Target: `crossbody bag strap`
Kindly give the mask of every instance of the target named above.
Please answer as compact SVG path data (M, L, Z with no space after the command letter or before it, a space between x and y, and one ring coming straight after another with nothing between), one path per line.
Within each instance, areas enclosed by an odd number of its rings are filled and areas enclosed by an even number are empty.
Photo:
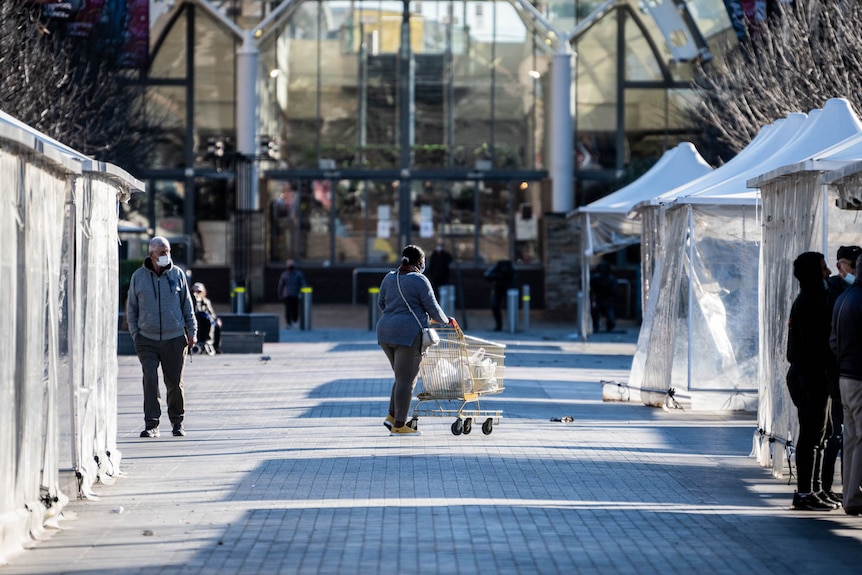
M395 272L396 278L396 283L400 294L402 298L409 310L416 320L420 327L424 329L424 327L418 317L415 313L404 295L402 290L401 290L399 278L400 274L397 269Z

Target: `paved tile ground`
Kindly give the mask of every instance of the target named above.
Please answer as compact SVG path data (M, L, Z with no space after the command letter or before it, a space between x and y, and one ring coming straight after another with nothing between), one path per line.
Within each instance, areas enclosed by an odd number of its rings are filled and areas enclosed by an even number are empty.
M196 356L186 372L188 437L172 438L167 421L160 440L139 439L142 424L139 367L135 357L119 358L119 440L123 475L112 485L96 486L100 501L72 501L62 528L0 568L0 575L61 573L188 574L373 574L384 573L455 574L830 573L860 573L862 521L837 512L812 514L787 510L793 488L749 458L756 421L755 413L668 412L635 404L602 402L600 380L625 380L634 348L635 328L578 342L564 328L539 324L528 335L483 333L477 320L475 334L507 342L506 391L483 402L485 408L503 410L503 418L490 434L451 435L452 418L420 418L421 438L391 438L382 425L391 381L388 365L371 332L354 328L282 332L282 343L265 345L263 355ZM572 423L549 421L571 415Z

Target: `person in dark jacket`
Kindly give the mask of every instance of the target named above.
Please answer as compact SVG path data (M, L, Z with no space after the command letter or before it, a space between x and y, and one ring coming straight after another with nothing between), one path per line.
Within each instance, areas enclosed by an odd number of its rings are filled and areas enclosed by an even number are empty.
M844 427L842 453L843 483L843 502L845 513L852 515L862 515L862 352L862 281L857 277L853 285L848 287L836 301L833 310L830 343L832 349L837 357L840 389L843 405ZM855 261L857 270L862 264L862 256Z
M500 260L485 272L484 279L492 284L490 300L490 305L495 323L495 327L494 331L502 331L503 327L502 314L503 301L506 301L507 291L515 287L516 277L516 270L513 264L510 260Z
M843 406L840 391L838 369L830 378L830 391L831 405L826 444L823 452L822 475L822 489L832 500L840 503L842 499L841 494L835 493L833 487L836 463L843 444ZM837 251L836 269L837 273L829 277L827 281L831 301L834 303L847 287L854 283L856 272L856 260L862 253L862 247L853 245L840 247Z
M306 286L306 280L304 274L296 265L293 259L286 260L286 268L280 276L277 288L278 298L284 302L286 327L290 329L291 325L299 320L299 300L301 289Z
M442 239L437 242L435 249L430 255L427 268L425 274L429 279L434 290L435 296L439 298L439 290L440 286L449 284L450 280L450 267L454 257L446 250Z
M174 436L185 436L183 375L185 358L188 349L195 345L197 334L197 322L186 274L171 262L169 241L164 237L156 236L150 241L148 257L131 277L127 301L127 316L129 329L143 372L143 387L145 428L139 436L147 438L158 438L161 413L159 398L159 365L161 368L167 392L167 406Z
M787 358L790 364L786 380L791 399L797 408L799 423L799 434L796 444L797 486L791 509L801 510L828 511L838 507L824 494L819 492L821 473L820 464L821 448L824 442L829 414L829 378L835 367L835 358L830 348L831 312L832 308L825 280L829 277L830 271L822 254L818 252L805 252L797 257L793 264L793 275L799 281L800 291L792 305L789 318L787 349Z
M617 279L612 272L611 264L606 261L601 261L590 275L590 289L591 311L594 334L599 331L601 318L605 317L605 325L608 332L612 332L615 327L615 309L616 301Z

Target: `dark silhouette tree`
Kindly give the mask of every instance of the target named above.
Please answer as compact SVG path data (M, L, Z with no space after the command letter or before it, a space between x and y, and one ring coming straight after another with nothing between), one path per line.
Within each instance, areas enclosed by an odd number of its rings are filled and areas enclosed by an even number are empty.
M116 164L133 173L144 165L152 146L155 121L148 121L145 112L145 90L139 71L122 67L118 51L95 37L79 38L68 36L60 25L44 16L42 4L5 0L0 3L0 109L45 134L95 159Z
M700 103L693 110L695 125L704 125L704 134L698 148L713 152L706 158L716 164L727 160L747 145L762 127L793 112L804 112L821 107L828 98L841 97L848 99L856 110L862 110L859 87L862 83L862 3L855 0L796 0L791 4L782 4L776 15L723 56L703 65L694 78L694 87Z

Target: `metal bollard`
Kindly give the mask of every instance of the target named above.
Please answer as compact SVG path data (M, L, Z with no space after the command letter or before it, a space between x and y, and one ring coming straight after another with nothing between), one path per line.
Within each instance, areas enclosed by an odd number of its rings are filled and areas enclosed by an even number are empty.
M376 287L368 288L368 328L370 331L374 331L379 318L379 308L378 303L380 290Z
M522 303L523 319L523 326L522 328L524 332L528 332L530 328L530 286L525 284L522 288L522 292L521 299Z
M518 315L518 303L519 289L509 289L507 292L507 308L508 330L511 333L517 333Z
M301 297L302 311L300 320L300 329L304 331L310 331L312 328L312 287L303 287L301 290Z
M232 312L236 314L245 314L245 288L241 286L238 286L233 288L231 295L232 303Z
M441 307L447 315L455 315L455 285L441 285L439 288L440 298L439 303Z

